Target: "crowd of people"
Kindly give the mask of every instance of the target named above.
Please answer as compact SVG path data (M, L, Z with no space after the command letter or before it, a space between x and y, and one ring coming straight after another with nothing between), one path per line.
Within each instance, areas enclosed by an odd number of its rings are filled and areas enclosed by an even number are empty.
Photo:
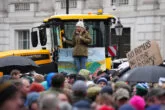
M165 110L165 87L154 84L142 83L138 83L131 85L128 83L120 81L114 81L110 74L103 71L99 71L95 76L89 71L85 69L81 69L77 74L73 74L64 72L58 73L54 73L54 72L43 75L37 73L21 74L19 70L13 70L10 75L5 75L0 78L0 110Z

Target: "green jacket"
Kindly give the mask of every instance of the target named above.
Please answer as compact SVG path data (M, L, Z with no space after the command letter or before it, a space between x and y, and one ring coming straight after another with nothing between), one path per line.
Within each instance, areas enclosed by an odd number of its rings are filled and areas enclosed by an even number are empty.
M56 95L57 95L62 92L63 92L63 89L59 88L51 87L46 91L44 91L40 93L40 95L41 97L46 94L51 94L49 93Z
M80 35L74 34L72 40L73 41L70 41L66 40L66 44L67 43L74 46L73 51L73 56L88 56L88 44L90 44L92 40L89 33L86 31L84 32Z

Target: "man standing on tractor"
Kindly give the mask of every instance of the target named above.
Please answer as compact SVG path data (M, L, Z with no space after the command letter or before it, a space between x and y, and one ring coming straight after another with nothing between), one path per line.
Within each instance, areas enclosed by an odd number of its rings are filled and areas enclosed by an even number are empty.
M74 62L76 66L77 72L79 72L79 70L84 69L86 69L86 65L88 54L88 44L90 44L92 40L89 33L86 29L84 25L84 24L83 20L79 20L76 24L76 28L72 38L72 41L66 40L63 36L63 41L66 42L66 43L74 46L73 51Z

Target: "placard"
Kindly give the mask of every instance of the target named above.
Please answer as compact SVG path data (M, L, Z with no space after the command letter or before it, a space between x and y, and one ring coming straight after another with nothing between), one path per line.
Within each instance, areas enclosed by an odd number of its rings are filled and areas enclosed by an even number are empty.
M134 49L126 54L127 57L129 62L130 67L133 68L138 66L153 65L160 65L163 61L161 56L159 47L157 43L155 42L157 41L148 41L139 46Z

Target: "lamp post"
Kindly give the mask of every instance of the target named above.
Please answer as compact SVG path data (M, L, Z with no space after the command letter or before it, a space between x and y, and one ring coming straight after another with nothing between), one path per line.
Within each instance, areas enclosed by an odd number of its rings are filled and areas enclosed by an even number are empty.
M69 14L69 0L66 0L66 14Z
M117 57L120 58L120 38L122 35L123 29L123 25L121 23L119 17L118 20L115 26L115 29L116 35L118 38L118 53Z

